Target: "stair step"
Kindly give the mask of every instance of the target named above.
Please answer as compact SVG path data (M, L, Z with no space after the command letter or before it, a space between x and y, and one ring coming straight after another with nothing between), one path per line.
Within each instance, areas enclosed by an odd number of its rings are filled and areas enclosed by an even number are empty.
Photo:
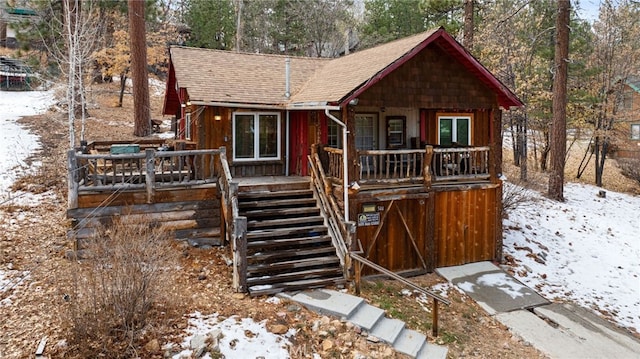
M299 248L275 251L266 253L258 252L248 255L247 259L249 264L260 262L271 262L291 258L305 258L311 256L316 256L314 257L329 255L336 255L335 247L329 246L315 248L305 249Z
M273 228L281 226L289 226L301 224L313 225L320 224L324 223L324 218L321 216L310 216L308 217L289 218L281 219L272 219L249 221L247 223L247 227L249 230L267 228L271 227Z
M332 278L312 279L307 279L296 281L292 281L277 283L270 285L258 285L249 287L249 294L253 297L263 295L270 295L283 292L327 287L332 285L336 286L340 286L346 283L345 279L340 275Z
M255 240L247 243L247 248L250 249L254 248L263 249L271 249L280 247L301 246L307 246L325 244L331 245L331 240L330 236L319 236L296 238L272 239L265 239Z
M422 347L425 343L426 339L425 335L419 332L405 328L400 334L393 345L396 350L397 351L415 358L418 354Z
M417 359L446 359L448 352L448 347L444 346L436 345L425 342L423 346L419 352L416 356Z
M278 191L254 191L240 192L238 193L239 201L249 200L254 199L271 199L287 197L306 197L313 196L313 191L307 188L305 189L290 190Z
M404 328L405 324L404 322L399 320L382 317L376 324L370 332L370 334L390 344L393 344L400 334Z
M350 316L346 319L349 321L363 329L370 331L375 325L380 318L384 317L385 312L381 309L371 305L364 303L359 306L355 312Z
M298 208L306 206L316 207L316 200L313 198L304 198L282 199L273 199L269 198L269 199L249 201L239 201L239 205L240 211L246 208L259 208L264 209L277 207L275 208L290 207L294 206Z
M261 273L265 273L286 270L300 270L298 269L303 268L332 265L339 264L339 258L335 255L331 257L316 257L300 259L295 259L287 261L272 263L252 265L247 267L247 273L250 275L258 275Z
M273 284L280 282L298 281L299 280L342 276L342 272L340 268L317 268L296 272L291 272L275 275L259 277L248 277L247 282L249 287L259 285Z
M323 225L318 225L314 226L306 226L302 227L265 229L255 230L249 231L247 234L247 241L250 242L254 240L266 237L273 238L285 236L294 236L307 235L310 237L321 236L327 233L327 228Z
M319 215L320 211L317 207L303 207L301 208L288 208L266 209L256 208L252 210L240 211L240 216L245 216L249 219L253 220L257 218L262 218L266 217L275 218L283 217L292 216L298 217L306 215Z

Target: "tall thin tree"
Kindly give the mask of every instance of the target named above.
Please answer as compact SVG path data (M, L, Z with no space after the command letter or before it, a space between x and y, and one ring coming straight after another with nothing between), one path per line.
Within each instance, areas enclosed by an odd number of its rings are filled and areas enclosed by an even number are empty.
M464 35L463 42L465 47L471 52L473 46L474 28L474 4L475 0L465 0L464 7Z
M557 8L555 52L555 70L553 86L553 122L551 132L551 170L549 176L548 194L550 198L560 201L564 201L564 177L566 142L566 117L567 95L567 81L569 54L569 35L570 31L569 27L570 13L570 0L557 0Z
M141 0L128 0L128 11L131 53L131 69L133 85L134 111L134 135L142 137L149 135L151 131L150 102L148 84L145 19L145 1Z

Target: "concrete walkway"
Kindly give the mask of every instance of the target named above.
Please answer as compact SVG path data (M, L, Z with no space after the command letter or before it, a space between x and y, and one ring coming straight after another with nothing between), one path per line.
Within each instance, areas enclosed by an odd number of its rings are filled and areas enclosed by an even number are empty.
M489 261L453 267L439 268L437 272L466 293L487 311L516 334L553 359L578 359L599 358L618 359L640 358L640 341L629 334L589 311L571 304L552 304Z
M277 296L297 302L311 310L327 315L336 316L351 322L366 331L371 335L393 346L396 351L408 355L413 358L426 359L446 359L448 347L427 343L425 334L405 328L405 323L399 320L385 317L383 310L365 303L363 298L327 289L319 289L301 292L294 294L281 293Z

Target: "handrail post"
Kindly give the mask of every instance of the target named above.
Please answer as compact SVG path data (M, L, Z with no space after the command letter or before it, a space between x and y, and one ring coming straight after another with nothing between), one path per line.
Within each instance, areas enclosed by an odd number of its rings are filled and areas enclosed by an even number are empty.
M155 150L147 148L145 151L145 165L146 169L145 174L145 182L147 198L147 203L150 204L154 203L155 187Z
M239 217L235 219L234 234L235 245L234 246L234 285L236 292L243 293L247 291L247 263L246 259L247 251L247 217Z
M73 209L78 208L78 192L79 188L78 175L78 167L77 160L74 149L69 149L67 158L68 162L68 209Z
M358 261L356 261L352 264L354 264L355 274L355 294L360 297L361 291L361 276L362 264Z
M438 335L438 300L435 298L433 298L432 320L432 335L435 337L439 336Z

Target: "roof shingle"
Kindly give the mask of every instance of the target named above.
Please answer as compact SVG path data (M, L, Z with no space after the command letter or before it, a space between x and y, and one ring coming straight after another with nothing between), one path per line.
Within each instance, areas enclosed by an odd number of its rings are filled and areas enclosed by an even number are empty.
M355 92L362 91L389 72L384 70L394 68L423 48L439 35L447 38L449 51L453 51L473 73L497 93L502 106L508 107L522 105L515 95L502 84L456 42L440 28L394 41L372 48L356 52L343 57L332 59L239 53L225 51L182 47L172 47L170 51L178 86L186 89L192 102L285 106L316 103L341 103ZM290 98L285 98L285 61L290 57Z

